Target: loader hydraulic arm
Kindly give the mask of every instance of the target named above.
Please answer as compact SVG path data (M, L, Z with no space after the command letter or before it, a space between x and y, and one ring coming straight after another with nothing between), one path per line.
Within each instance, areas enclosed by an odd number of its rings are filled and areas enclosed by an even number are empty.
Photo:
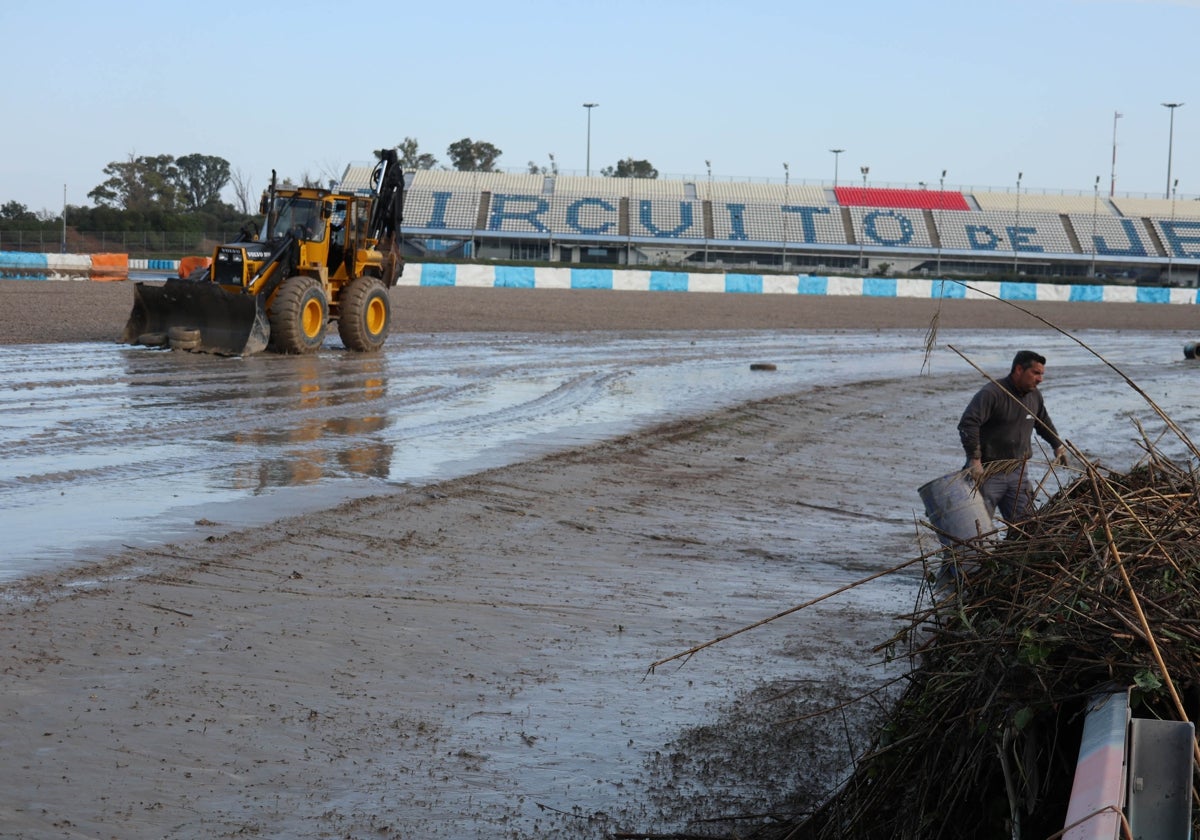
M282 281L295 274L299 259L299 241L292 232L288 231L282 237L279 244L254 275L247 281L246 288L247 293L266 298L277 288Z
M395 149L386 149L379 152L380 160L371 174L371 182L376 194L372 206L369 227L369 235L381 242L390 240L398 233L403 219L404 175Z

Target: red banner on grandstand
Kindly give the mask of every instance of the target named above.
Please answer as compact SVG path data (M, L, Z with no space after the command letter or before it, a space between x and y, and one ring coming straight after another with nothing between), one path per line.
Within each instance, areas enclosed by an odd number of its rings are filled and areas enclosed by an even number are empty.
M860 187L836 187L835 192L838 203L843 206L861 206L870 207L966 211L971 209L961 192L926 189L918 190Z

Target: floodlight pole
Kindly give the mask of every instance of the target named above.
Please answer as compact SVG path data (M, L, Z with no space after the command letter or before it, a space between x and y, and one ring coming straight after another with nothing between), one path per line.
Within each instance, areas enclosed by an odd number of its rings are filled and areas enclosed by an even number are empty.
M587 108L587 142L586 165L586 174L590 178L590 148L591 126L591 119L592 109L598 106L599 103L583 103L582 107Z
M1117 122L1123 115L1118 111L1114 111L1113 128L1112 153L1112 163L1110 189L1110 198L1115 195L1116 166L1117 154Z
M785 271L787 265L786 258L787 254L788 232L788 212L787 207L790 203L789 199L790 195L790 181L789 164L784 161L783 166L785 178L785 196L784 207L781 212L783 224L783 246L782 253L781 266Z
M708 193L707 198L711 204L712 198L712 167L711 160L706 159L705 164L707 172L708 184ZM705 240L704 263L705 267L708 267L709 249L709 238L706 230Z
M829 150L835 156L835 165L833 183L833 187L836 191L838 184L838 169L839 157L845 150L841 148L834 148Z
M1013 262L1013 271L1014 279L1018 274L1018 260L1019 254L1018 243L1019 235L1021 182L1023 177L1023 172L1019 172L1017 177L1016 186L1016 199L1015 218L1013 230L1011 235L1012 245L1014 253Z
M1178 102L1162 103L1162 106L1168 108L1170 113L1170 120L1169 139L1167 169L1167 188L1165 198L1171 198L1171 190L1172 182L1171 178L1173 150L1173 125L1175 109L1184 105L1186 103Z
M941 277L942 238L943 239L942 223L944 207L944 181L948 170L943 169L939 181L939 194L937 228L938 243L936 272L940 280Z
M1092 258L1090 276L1094 278L1096 274L1096 253L1097 245L1096 241L1097 227L1098 199L1098 193L1100 178L1098 174L1095 179L1092 226L1091 247Z
M1176 234L1174 229L1176 205L1176 197L1178 178L1170 186L1171 210L1171 230L1167 246L1168 256L1167 285L1171 285L1171 281L1173 266L1173 257L1175 248Z
M865 222L865 218L860 220L859 237L859 257L858 264L859 270L865 274L864 256ZM867 177L869 173L869 166L860 166L860 172L862 176L864 194L863 201L866 200Z

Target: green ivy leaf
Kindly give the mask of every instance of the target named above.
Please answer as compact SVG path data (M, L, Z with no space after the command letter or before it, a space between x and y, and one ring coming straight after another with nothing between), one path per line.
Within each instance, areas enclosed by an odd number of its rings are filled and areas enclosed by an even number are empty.
M1153 672L1149 670L1143 670L1134 675L1134 681L1138 688L1146 692L1153 692L1158 690L1162 687L1162 683L1159 677Z

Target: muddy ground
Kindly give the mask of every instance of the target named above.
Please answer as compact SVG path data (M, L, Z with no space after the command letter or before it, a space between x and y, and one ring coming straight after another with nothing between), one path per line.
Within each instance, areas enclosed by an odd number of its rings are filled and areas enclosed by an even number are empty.
M6 586L0 608L0 837L599 837L638 830L728 832L748 822L703 820L792 809L834 785L847 746L861 745L861 714L799 720L807 711L881 685L900 674L875 651L920 589L916 570L901 572L648 673L650 663L912 558L916 552L914 487L959 465L950 424L979 377L960 374L827 388L756 402L559 455L436 484L358 500L274 525L115 555L100 564ZM1036 328L1027 314L984 302L773 298L755 296L397 288L392 295L401 330L924 329L937 312L941 326L995 330ZM127 284L0 282L0 342L110 341L129 310ZM1061 326L1147 331L1200 329L1193 307L1079 304L1037 308Z

